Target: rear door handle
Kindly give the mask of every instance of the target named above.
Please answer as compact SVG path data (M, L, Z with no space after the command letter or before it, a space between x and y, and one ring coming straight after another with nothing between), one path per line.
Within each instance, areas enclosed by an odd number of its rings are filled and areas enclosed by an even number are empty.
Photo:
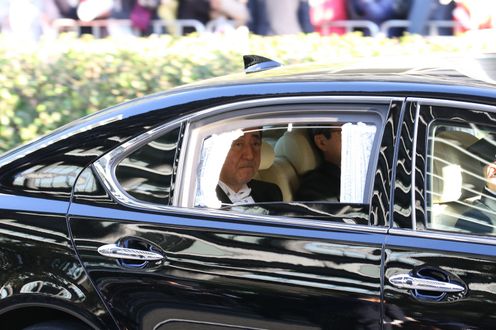
M396 287L400 288L431 291L438 292L461 292L466 289L462 286L457 284L446 282L434 280L419 278L414 277L408 274L400 274L389 277L389 280L392 285Z
M162 254L156 252L137 249L122 247L115 244L108 244L102 246L98 248L98 252L102 255L108 257L119 259L125 259L147 261L157 261L161 260L165 258Z

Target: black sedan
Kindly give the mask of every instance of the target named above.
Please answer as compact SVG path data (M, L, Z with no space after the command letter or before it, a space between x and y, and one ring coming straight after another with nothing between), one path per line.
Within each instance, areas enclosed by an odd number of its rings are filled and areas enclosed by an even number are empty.
M282 67L266 58L246 56L246 73L174 89L121 104L84 118L0 157L0 328L4 329L379 329L403 328L442 329L496 329L496 86L490 76L446 62L444 66L308 66Z

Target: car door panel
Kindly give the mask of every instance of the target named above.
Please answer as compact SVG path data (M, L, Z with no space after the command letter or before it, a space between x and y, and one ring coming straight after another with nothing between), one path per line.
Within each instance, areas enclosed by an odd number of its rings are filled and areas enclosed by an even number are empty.
M404 124L398 156L398 163L396 177L396 186L394 202L393 226L386 240L384 293L385 313L390 309L398 311L395 318L384 320L388 327L406 328L431 327L442 329L488 329L496 327L496 315L491 307L495 300L496 269L495 264L496 252L494 238L475 236L452 232L435 231L429 228L426 204L426 180L430 174L426 172L429 160L427 156L428 128L434 120L460 121L466 119L487 120L488 115L479 110L471 112L466 108L477 105L451 103L444 101L418 99L407 103ZM435 291L411 289L392 284L391 277L407 273L414 279L419 278L454 284L460 287L452 292L444 291L442 287Z
M124 326L134 328L151 322L164 328L177 326L177 310L185 322L211 322L215 315L228 325L257 328L305 328L319 328L328 325L355 326L362 322L379 324L380 308L380 276L381 248L384 237L382 232L357 233L345 229L327 230L277 227L263 224L258 225L238 223L234 226L212 218L196 219L185 216L146 214L147 221L143 222L143 213L102 211L96 219L78 214L78 206L73 204L70 221L75 241L89 274L113 311ZM102 256L96 251L99 246L116 242L125 236L153 243L165 257L164 261L152 262L139 266ZM222 318L224 314L232 315L232 324Z
M485 329L494 328L496 320L493 309L489 307L495 303L496 295L494 284L496 280L496 249L490 244L455 241L444 238L440 235L425 235L425 237L408 237L406 233L393 234L387 237L386 249L384 298L386 305L395 306L402 311L403 319L396 322L398 325L406 323L412 326L433 326L443 329L459 329L476 328ZM465 290L456 292L417 290L398 288L389 281L394 274L409 274L416 276L461 285ZM388 320L392 325L396 320Z
M378 164L374 172L371 204L361 208L344 205L332 222L317 220L279 217L250 217L237 213L180 208L150 209L116 203L100 182L93 167L86 169L77 182L69 212L69 221L75 245L88 274L122 328L165 329L191 328L212 329L240 328L254 329L381 328L381 261L390 201L390 180L393 169L394 147L402 100L390 102L390 110L380 135L382 139L379 154L371 157ZM159 261L126 260L102 255L97 249L108 244L116 244L123 248L142 249L165 256ZM349 225L340 220L355 218L368 218L364 225Z

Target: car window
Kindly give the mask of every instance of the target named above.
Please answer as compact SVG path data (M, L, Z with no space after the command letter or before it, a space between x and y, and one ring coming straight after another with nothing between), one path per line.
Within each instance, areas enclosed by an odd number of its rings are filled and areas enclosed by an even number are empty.
M354 120L315 121L295 122L291 121L271 123L267 118L261 126L249 126L240 124L238 128L228 125L212 134L206 134L202 141L197 165L195 171L196 177L194 191L193 207L227 210L233 212L267 215L278 215L342 220L355 210L356 214L348 219L351 223L368 223L368 210L359 206L368 206L370 199L370 177L373 173L370 160L377 143L377 120L368 120L363 116ZM345 211L344 205L349 206Z
M388 192L388 170L394 156L391 141L395 127L390 125L391 107L398 108L398 103L390 104L387 99L370 105L365 103L306 104L303 112L300 104L267 104L265 100L254 108L245 109L236 104L234 109L201 113L197 116L178 120L172 124L166 123L128 141L121 146L100 158L93 166L107 190L119 203L137 208L169 212L172 206L181 212L200 212L209 211L229 217L233 214L246 215L278 216L285 218L304 218L358 224L386 225L384 208L387 204ZM233 186L232 181L236 176L225 176L223 169L231 149L240 150L230 166L240 168L239 174L245 178L240 187ZM258 155L255 160L252 155L239 164L241 151L245 148ZM332 153L334 158L326 158L325 152Z
M118 163L115 169L115 176L122 189L128 194L137 200L165 205L169 205L173 183L172 179L180 129L176 128L166 133L141 147L127 156Z
M469 124L457 122L448 122L438 121L431 125L428 132L427 193L427 227L432 229L490 235L495 235L496 217L496 127L473 122Z

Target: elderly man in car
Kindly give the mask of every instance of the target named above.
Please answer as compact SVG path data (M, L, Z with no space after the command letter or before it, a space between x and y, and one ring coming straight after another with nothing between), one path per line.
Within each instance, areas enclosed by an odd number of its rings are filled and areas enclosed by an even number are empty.
M217 197L223 204L248 204L262 202L275 202L282 201L282 193L278 186L274 184L253 179L260 165L261 157L262 136L260 130L255 129L253 130L245 130L243 135L233 141L220 173L219 182L216 188Z

